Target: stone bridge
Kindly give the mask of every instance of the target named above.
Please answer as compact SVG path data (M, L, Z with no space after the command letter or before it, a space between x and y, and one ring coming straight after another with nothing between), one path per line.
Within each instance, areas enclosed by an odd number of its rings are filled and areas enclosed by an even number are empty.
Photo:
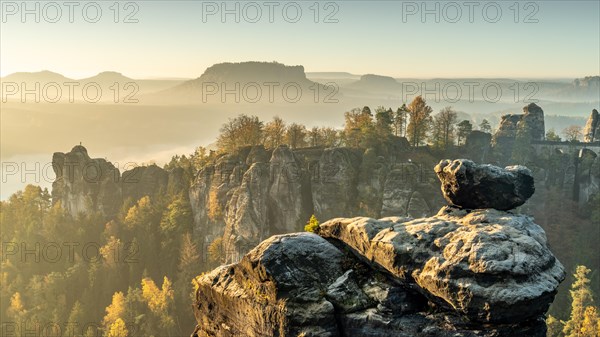
M600 156L600 142L587 143L585 142L564 142L542 141L533 141L532 144L537 154L544 153L549 153L553 151L559 151L565 153L578 153L581 149L585 149L593 151L597 155L595 156Z

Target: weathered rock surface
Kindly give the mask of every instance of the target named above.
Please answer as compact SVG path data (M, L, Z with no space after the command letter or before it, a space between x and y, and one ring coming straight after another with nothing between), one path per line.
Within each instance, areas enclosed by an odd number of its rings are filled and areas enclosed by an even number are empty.
M583 131L584 138L584 142L593 142L600 141L600 116L597 110L594 108L591 114L587 121Z
M189 190L190 203L194 217L194 233L196 236L204 239L200 248L203 251L207 251L208 247L214 240L223 236L225 227L224 219L227 208L227 203L240 185L245 171L245 160L235 155L225 155L217 159L213 165L208 165L198 172L194 181Z
M267 336L284 335L297 336L304 331L309 331L311 336L333 336L336 330L334 307L324 296L328 286L343 274L342 263L343 254L330 243L317 235L304 233L274 236L264 241L245 256L238 264L223 266L199 278L200 290L197 295L196 317L203 332L198 336Z
M279 221L273 221L272 234L290 233L298 230L298 225L306 221L305 217L312 212L313 207L310 186L310 177L308 172L303 167L303 162L287 147L280 147L275 149L269 162L269 175L270 179L269 196L269 217Z
M332 220L326 224L325 230L339 231L334 241L328 241L315 234L301 233L272 236L248 253L239 263L220 267L197 279L199 287L196 295L195 314L198 324L194 336L380 336L385 335L418 337L423 336L500 336L545 336L545 325L540 316L547 308L562 274L562 266L553 260L554 268L531 278L530 282L511 279L510 272L500 273L523 261L508 262L504 267L482 264L475 266L473 271L467 269L454 286L463 289L455 295L466 308L482 309L481 313L473 312L474 320L462 311L462 307L454 309L441 298L409 280L411 276L408 269L403 273L388 270L378 262L388 264L403 261L384 254L397 254L392 241L378 241L389 237L390 227L403 226L398 217L379 221L366 218ZM473 291L499 301L528 298L532 310L520 316L516 306L511 310L502 302L480 302L476 296L470 298L469 275L478 281ZM361 245L375 249L379 245L387 245L377 256L386 260L366 262ZM477 279L477 273L483 273L485 268L503 284L487 289L484 275ZM427 249L426 243L435 248L434 240L414 247L414 255L421 264L428 260L421 257ZM505 313L510 322L493 321L497 318L495 304L498 312ZM439 231L451 237L452 230L446 226ZM533 283L541 281L537 278L548 277L547 284L538 285ZM482 237L492 237L500 241L500 234L490 235L482 232ZM482 254L482 259L498 255ZM492 239L481 250L491 247ZM513 290L501 286L526 288ZM414 238L400 248L420 239ZM473 248L479 248L475 241L471 241ZM404 251L402 256L409 257L410 253ZM535 237L525 241L537 242ZM460 258L468 259L468 253ZM553 278L552 271L559 280Z
M517 127L529 129L528 130L532 139L533 140L545 140L545 126L544 113L541 107L540 107L534 103L531 103L523 108L523 113L520 123L522 124Z
M502 116L499 126L493 137L492 142L493 147L498 153L507 158L510 157L517 136L523 136L535 141L540 141L545 139L545 130L544 113L542 109L533 102L523 108L523 114L509 114Z
M268 222L267 215L268 190L269 186L268 175L269 171L266 163L254 163L244 175L241 186L235 190L228 203L225 216L228 220L226 223L225 232L223 236L223 248L226 253L226 259L229 261L239 259L238 253L256 245L263 239L267 237L269 232L267 226Z
M319 236L307 233L290 234L272 237L255 248L238 263L221 267L200 277L195 312L198 321L197 336L306 336L546 336L543 316L553 299L557 288L564 277L564 270L548 249L544 232L530 217L493 210L467 211L445 206L435 217L412 220L397 217L378 220L369 218L335 219L321 225Z
M394 146L393 157L387 158L376 156L371 149L365 151L348 148L316 148L293 150L284 145L272 150L265 150L262 146L242 148L237 152L219 157L215 162L204 167L197 175L189 191L189 195L195 223L195 235L204 238L201 249L205 250L216 239L223 238L225 262L235 262L259 242L271 235L300 231L313 213L321 221L342 216L359 214L377 217L384 215L407 215L417 217L432 215L432 210L442 205L444 201L430 195L415 192L422 189L431 190L429 183L420 182L421 175L418 166L394 156L406 150L402 144L403 138L399 138ZM257 170L256 164L262 167L260 175L250 170Z
M403 281L418 284L423 294L441 306L445 306L463 314L474 322L511 323L534 318L544 314L552 301L557 287L564 277L563 267L549 251L544 231L527 216L510 214L492 209L481 209L473 211L461 210L451 207L443 207L435 217L411 220L399 218L385 218L381 220L362 218L332 220L322 225L319 233L324 237L339 240L350 246L359 256Z
M124 199L130 198L133 200L138 200L145 196L152 196L159 192L166 193L169 180L169 173L163 169L154 164L153 165L136 167L130 170L123 172L121 182Z
M434 169L441 182L441 186L444 197L450 204L462 208L470 209L485 208L494 208L500 210L509 210L524 204L535 191L533 177L531 171L523 166L511 166L504 169L490 165L478 165L469 160L460 159L455 161L442 160Z
M579 170L580 172L577 186L579 191L578 199L581 206L587 207L585 206L597 207L597 205L594 201L594 197L600 193L600 157L598 156L592 151L588 149L582 151L581 161L579 165Z
M332 148L330 149L325 149L319 161L312 189L315 212L322 219L328 219L350 213L354 211L356 206L357 190L359 171L359 166L361 162L361 155L350 149L340 148Z
M94 159L90 158L85 147L77 145L70 152L64 153L58 152L54 153L52 160L53 167L56 178L52 185L52 198L54 203L60 202L61 206L72 216L76 216L80 213L97 212L104 214L115 214L119 209L122 201L121 196L120 171L113 164L103 159L98 158Z
M379 220L361 217L332 219L319 226L318 234L302 233L274 236L264 241L242 258L239 263L223 266L199 277L194 310L198 324L193 336L337 336L476 337L546 336L544 315L553 300L558 286L565 276L564 269L548 248L545 233L530 217L493 209L461 209L445 205L436 216L412 220L404 217L390 217ZM507 171L495 167L501 174L492 175L493 179L503 180Z
M489 133L477 130L473 130L472 132L468 134L466 138L464 147L469 158L474 160L478 162L484 162L488 159L491 148L492 139L492 135Z
M135 201L145 196L155 196L159 193L176 193L184 189L183 179L181 169L167 171L155 165L136 167L121 174L118 168L105 159L99 158L91 159L85 147L77 145L68 153L55 152L53 156L52 163L56 178L52 185L52 199L54 203L60 202L63 208L74 217L82 213L88 213L96 212L108 218L116 215L120 209L124 200L130 199Z
M495 134L494 138L498 139L503 138L515 138L519 130L524 128L528 129L533 140L543 140L545 136L544 112L539 106L534 103L531 103L523 108L523 114L509 114L502 116L498 129Z

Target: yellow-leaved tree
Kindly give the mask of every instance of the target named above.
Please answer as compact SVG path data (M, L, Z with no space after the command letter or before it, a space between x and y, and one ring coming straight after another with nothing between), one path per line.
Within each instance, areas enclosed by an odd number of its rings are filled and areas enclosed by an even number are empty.
M570 319L565 323L563 331L565 337L597 337L597 334L598 316L593 304L592 290L590 288L590 281L588 274L592 271L585 266L581 265L576 267L575 280L572 285L570 291L572 299L572 305Z
M15 322L20 322L25 318L26 312L21 295L18 291L12 295L10 301L10 305L7 311L7 315Z
M107 337L128 337L129 332L127 330L125 322L120 318L118 318L110 327L108 332Z
M151 312L160 319L160 326L165 329L169 330L176 324L170 312L174 299L174 293L171 281L165 276L163 280L162 288L159 288L151 278L144 278L141 283L142 285L142 296Z
M428 106L425 100L422 96L418 96L413 99L413 101L407 106L408 114L410 118L407 129L407 135L412 145L417 146L421 145L426 139L426 135L431 123L431 116L432 108Z
M310 218L308 222L305 226L304 228L306 232L312 232L314 233L318 231L320 223L319 222L315 215L313 214Z
M103 319L103 325L106 331L110 331L111 327L117 320L122 318L125 313L125 295L121 292L114 292L112 299L112 303L105 309L106 313Z
M599 330L600 322L597 308L593 306L588 306L585 311L582 325L581 330L582 336L587 336L594 337L598 336L600 332Z

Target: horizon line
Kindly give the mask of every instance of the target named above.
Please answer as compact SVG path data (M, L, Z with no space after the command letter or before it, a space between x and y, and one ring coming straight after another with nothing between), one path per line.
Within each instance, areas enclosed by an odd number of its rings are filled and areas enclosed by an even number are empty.
M469 79L512 79L519 80L528 79L551 80L570 80L579 79L587 77L600 77L600 73L595 75L575 76L551 76L543 77L525 76L521 75L517 76L502 76L498 75L490 76L454 76L450 77L444 76L438 76L434 77L426 76L398 76L382 74L378 74L369 72L360 74L353 73L346 71L307 71L306 68L304 72L306 75L314 73L346 73L352 76L374 75L394 78L395 79L417 79L426 80L441 79L439 80L460 78ZM160 80L187 81L199 78L201 75L197 76L187 77L167 75L162 76L152 75L146 75L138 77L132 77L121 71L113 70L104 70L84 75L67 74L47 69L32 71L16 71L4 74L0 70L0 78L4 78L16 74L32 74L45 72L49 72L69 78L69 79L80 80L97 76L103 73L117 73L125 77L128 77L134 80Z

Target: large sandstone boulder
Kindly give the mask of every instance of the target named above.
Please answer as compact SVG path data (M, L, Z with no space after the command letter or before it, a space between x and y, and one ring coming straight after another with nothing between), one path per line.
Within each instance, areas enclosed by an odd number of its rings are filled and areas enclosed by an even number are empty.
M324 295L330 285L343 275L342 262L344 254L326 240L314 234L303 233L275 236L266 240L248 253L238 264L222 266L197 279L199 286L196 298L195 314L199 324L196 334L202 336L298 336L303 332L308 336L338 336L335 323L335 312L333 304L326 299Z
M546 236L542 228L535 224L530 217L489 209L470 211L444 206L436 216L408 221L402 218L386 218L378 220L368 218L334 219L321 225L319 233L323 237L336 239L348 245L363 259L408 283L415 283L421 288L421 292L439 305L459 312L475 322L513 323L539 317L546 312L553 299L559 284L564 278L563 267L548 249Z
M441 182L441 186L444 197L450 204L462 208L472 209L483 208L494 208L500 210L510 210L523 204L535 191L533 177L531 171L523 166L511 166L504 169L490 165L478 165L469 160L460 159L455 161L443 160L435 167L435 171Z
M513 261L502 259L502 255L486 251L503 238L501 234L489 233L481 228L463 224L442 225L444 219L442 214L439 220L429 226L414 226L412 234L397 234L396 239L392 238L393 229L403 226L401 218L375 220L366 218L336 219L324 224L322 234L326 239L314 234L302 233L273 236L249 252L239 263L223 266L199 277L194 310L198 324L193 336L304 336L308 337L337 336L469 337L508 337L519 336L544 337L546 332L543 314L552 300L557 285L563 276L562 266L548 254L544 239L538 230L529 237L520 228L512 231L505 227L512 239L522 239L527 245L523 252L536 258L530 267L519 257ZM462 254L450 262L457 270L444 266L435 274L428 263L427 254L435 261L443 260L445 255L458 248L452 243L446 253L435 241L437 235L457 243L469 237ZM473 248L478 257L469 265L467 248ZM451 236L460 230L451 226L467 226L463 237ZM517 242L513 242L502 249L513 249ZM401 244L400 239L409 236L413 239ZM530 277L523 270L534 267ZM476 239L488 239L482 244L477 244ZM501 282L496 286L491 286L494 281Z

